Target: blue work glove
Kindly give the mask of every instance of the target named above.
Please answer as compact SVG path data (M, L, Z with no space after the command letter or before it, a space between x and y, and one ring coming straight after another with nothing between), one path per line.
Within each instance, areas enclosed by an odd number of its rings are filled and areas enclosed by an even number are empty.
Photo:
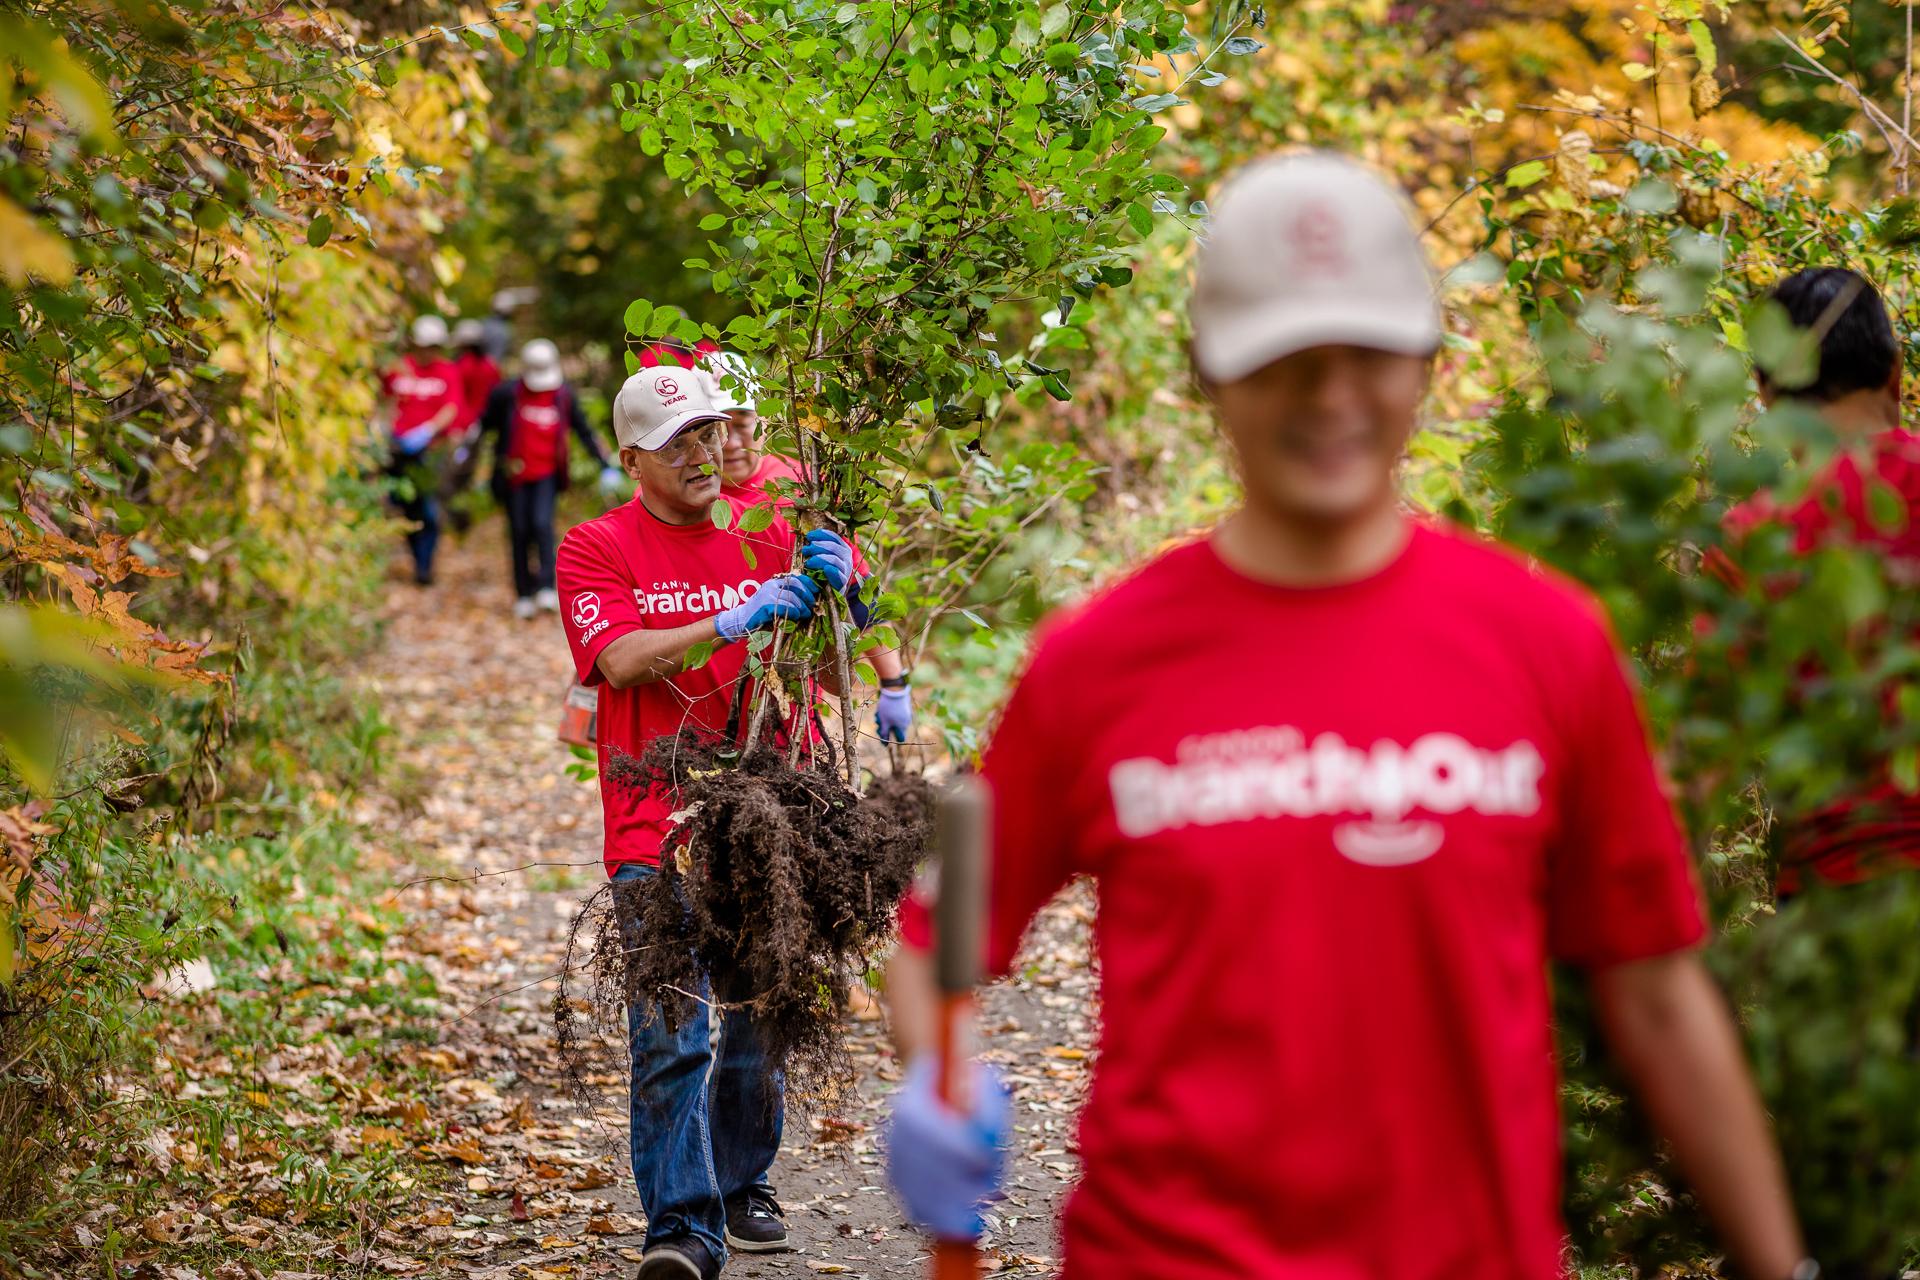
M909 687L887 688L880 689L876 716L878 735L883 741L905 743L912 726L912 701Z
M905 1082L895 1094L884 1132L887 1176L909 1219L920 1229L941 1240L976 1240L984 1229L983 1206L1000 1197L1005 1180L1011 1113L1008 1091L995 1070L982 1063L971 1063L971 1114L951 1112L937 1097L937 1065L929 1054L910 1063Z
M807 569L819 572L836 592L845 592L853 579L853 556L851 546L837 534L825 529L817 529L809 532L804 537L801 548L803 563Z
M433 443L438 431L436 425L430 422L418 426L398 435L395 442L403 455L410 457L416 456L423 452Z
M597 481L598 491L605 495L615 494L623 489L627 478L620 468L610 465L602 468Z
M766 580L753 595L741 603L714 616L716 628L723 641L737 641L751 631L772 625L783 620L804 620L811 617L817 588L811 579L799 574L788 573Z

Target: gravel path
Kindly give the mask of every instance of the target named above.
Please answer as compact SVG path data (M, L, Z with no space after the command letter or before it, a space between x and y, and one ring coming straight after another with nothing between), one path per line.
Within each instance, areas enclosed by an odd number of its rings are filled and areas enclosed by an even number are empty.
M444 998L444 1021L424 1032L439 1041L421 1055L447 1076L433 1120L444 1123L448 1180L429 1208L387 1228L393 1244L435 1255L434 1274L539 1280L632 1274L644 1221L626 1157L624 1051L617 1036L605 1037L589 1076L593 1106L583 1108L565 1090L550 1014L569 923L602 879L596 784L568 776L568 750L553 737L569 673L561 629L551 614L527 623L512 618L500 527L482 522L463 542L447 544L439 586L423 592L396 582L389 601L388 638L366 675L395 731L385 788L363 815L430 879L394 886L414 923L407 943L429 956ZM1002 1275L1047 1275L1057 1251L1051 1223L1075 1171L1070 1128L1085 1084L1093 1005L1087 946L1088 898L1078 891L1056 901L1036 927L1015 978L986 992L981 1016L992 1052L1016 1087L1019 1136L1010 1193L993 1217L988 1266ZM773 1177L789 1217L796 1251L730 1262L729 1277L925 1275L925 1255L883 1188L875 1141L885 1093L900 1074L877 1006L849 1024L846 1035L858 1069L857 1092L831 1115L792 1115Z

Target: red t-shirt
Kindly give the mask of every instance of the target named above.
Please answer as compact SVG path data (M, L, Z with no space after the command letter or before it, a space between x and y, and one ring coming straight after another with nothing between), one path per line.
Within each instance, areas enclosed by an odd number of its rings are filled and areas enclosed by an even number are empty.
M1803 499L1784 507L1766 490L1731 508L1722 521L1733 545L1767 523L1792 530L1794 551L1805 557L1824 547L1842 543L1881 549L1896 577L1909 585L1920 581L1920 436L1898 427L1875 434L1868 449L1840 454L1813 480ZM1850 883L1865 879L1884 867L1920 864L1920 797L1910 796L1883 775L1870 784L1786 825L1777 887L1783 893L1796 892L1809 873L1833 883ZM1874 479L1889 487L1896 497L1900 517L1889 526L1873 517L1866 461ZM1705 560L1706 570L1738 590L1746 576L1732 555L1713 547ZM1791 590L1791 583L1768 584L1778 590Z
M1443 527L1417 524L1402 555L1370 579L1320 590L1285 589L1240 576L1203 540L1175 548L1043 632L992 737L982 770L994 797L988 965L1004 974L1035 911L1077 873L1096 878L1103 1011L1100 1056L1080 1128L1084 1174L1064 1213L1064 1278L1144 1280L1187 1274L1262 1280L1418 1280L1442 1277L1548 1280L1561 1274L1559 1118L1547 970L1550 955L1598 967L1693 946L1704 933L1697 887L1627 673L1594 601L1504 550ZM926 942L926 907L911 901L902 919L909 942Z
M689 350L667 342L655 341L643 344L636 354L641 367L656 367L663 364L675 364L688 369L696 368L700 362L708 356L719 353L720 347L710 340L702 339Z
M463 427L476 422L484 411L489 395L502 379L501 371L494 360L483 353L463 350L456 362L460 371L463 406Z
M448 404L462 404L461 370L451 360L443 358L421 362L408 352L383 378L383 386L394 407L392 430L396 437L430 421Z
M785 481L796 487L801 483L800 471L792 460L773 453L764 453L751 476L744 482L737 485L730 481L723 482L723 492L730 498L741 499L750 504L760 503L768 497L767 486L777 481ZM783 493L776 502L776 508L791 506L791 496Z
M643 793L605 781L613 750L638 756L652 739L693 726L723 733L748 652L745 642L720 646L705 665L659 681L621 690L606 686L595 660L613 640L641 628L670 629L696 622L753 595L763 581L787 570L796 537L783 519L752 535L720 530L706 519L689 526L669 525L650 514L638 497L601 516L572 528L557 552L557 585L568 639L580 683L599 687L598 746L605 833L604 859L609 875L624 861L657 864L672 805L664 792ZM754 692L751 681L742 693L741 737ZM750 566L741 549L749 544L757 564Z
M507 467L510 483L529 484L552 475L559 469L564 456L565 436L568 426L559 398L559 389L542 392L529 391L522 384L515 394Z

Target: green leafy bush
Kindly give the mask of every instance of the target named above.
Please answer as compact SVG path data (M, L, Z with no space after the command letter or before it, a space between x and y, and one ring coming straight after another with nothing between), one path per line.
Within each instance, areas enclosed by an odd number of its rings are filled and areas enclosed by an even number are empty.
M1452 510L1596 590L1641 670L1647 702L1696 843L1721 933L1711 952L1746 1018L1760 1085L1778 1124L1809 1235L1828 1265L1884 1273L1920 1243L1920 1201L1913 1198L1913 1118L1920 1110L1913 1030L1914 962L1890 942L1904 920L1911 949L1914 876L1864 890L1812 894L1773 914L1768 829L1807 813L1912 752L1919 726L1885 714L1887 690L1904 688L1920 660L1913 643L1920 605L1875 550L1835 546L1802 560L1779 530L1752 535L1735 551L1747 577L1737 586L1699 568L1704 553L1722 545L1726 509L1764 486L1791 502L1834 454L1836 442L1820 417L1790 404L1757 414L1747 361L1726 344L1724 317L1738 314L1756 360L1775 372L1808 354L1777 308L1740 310L1752 294L1729 295L1717 238L1675 229L1624 290L1631 306L1589 300L1568 320L1548 315L1542 325L1545 384L1510 393L1470 455ZM1701 1259L1712 1240L1634 1114L1599 1046L1576 983L1561 984L1569 1125L1569 1213L1581 1257L1594 1262L1630 1259L1641 1266Z

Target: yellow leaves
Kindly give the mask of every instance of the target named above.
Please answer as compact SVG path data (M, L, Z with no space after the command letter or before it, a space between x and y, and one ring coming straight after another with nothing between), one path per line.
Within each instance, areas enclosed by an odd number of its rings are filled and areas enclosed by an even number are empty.
M10 199L0 195L0 277L13 287L23 287L33 279L52 284L64 284L72 278L73 261L63 238L49 230Z
M24 83L28 98L45 101L48 107L58 109L74 129L100 147L114 144L112 104L103 88L83 64L72 55L65 40L45 21L14 14L0 15L0 68L8 69L9 92L0 95L0 103L11 117L14 113L10 83L17 74Z

